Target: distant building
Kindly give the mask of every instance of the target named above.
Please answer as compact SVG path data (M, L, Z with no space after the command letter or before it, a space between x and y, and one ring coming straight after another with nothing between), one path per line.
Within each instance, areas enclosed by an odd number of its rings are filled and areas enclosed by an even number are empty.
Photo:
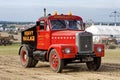
M5 31L5 29L7 26L8 25L4 23L2 26L4 31Z
M111 36L109 35L113 35L114 38L115 36L117 40L120 41L120 25L113 24L115 25L107 24L94 24L90 26L91 27L86 28L86 32L87 31L92 33L94 37L93 36L93 41L96 43L100 41L101 38L106 38Z
M0 32L4 31L3 30L2 24L0 24Z

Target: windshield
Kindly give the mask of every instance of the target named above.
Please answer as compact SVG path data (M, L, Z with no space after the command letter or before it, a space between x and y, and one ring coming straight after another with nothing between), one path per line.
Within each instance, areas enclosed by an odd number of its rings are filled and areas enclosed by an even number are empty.
M51 29L54 30L62 30L66 29L75 30L83 30L82 23L80 20L50 20L51 25Z

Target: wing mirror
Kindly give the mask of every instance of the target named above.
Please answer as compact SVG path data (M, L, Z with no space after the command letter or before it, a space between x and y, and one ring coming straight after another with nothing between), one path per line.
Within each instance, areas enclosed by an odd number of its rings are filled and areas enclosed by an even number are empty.
M36 25L39 26L40 24L39 20L38 22L37 20Z
M85 31L86 28L86 24L84 22L83 24L83 28Z

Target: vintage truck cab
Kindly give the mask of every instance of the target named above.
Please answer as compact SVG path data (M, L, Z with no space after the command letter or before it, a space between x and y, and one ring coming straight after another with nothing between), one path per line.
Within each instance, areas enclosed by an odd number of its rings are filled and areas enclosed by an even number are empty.
M38 62L39 61L46 61L50 63L50 66L53 71L57 72L61 72L64 67L65 66L69 63L86 63L87 66L89 70L98 70L101 64L101 57L105 56L104 55L104 45L102 44L93 44L93 34L85 31L85 27L83 21L81 17L73 15L71 13L67 15L66 14L62 14L58 15L56 12L54 15L50 15L39 18L37 22L36 21L36 25L28 29L23 31L21 34L21 46L19 52L21 64L25 67L35 67L35 66Z

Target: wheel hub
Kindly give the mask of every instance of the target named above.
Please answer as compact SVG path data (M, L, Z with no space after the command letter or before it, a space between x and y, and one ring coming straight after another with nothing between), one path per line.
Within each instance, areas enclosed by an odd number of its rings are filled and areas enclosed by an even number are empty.
M56 69L58 66L58 62L59 64L57 55L53 54L52 57L51 61L52 63L53 68Z
M22 51L22 62L25 63L27 59L27 55L25 51Z

